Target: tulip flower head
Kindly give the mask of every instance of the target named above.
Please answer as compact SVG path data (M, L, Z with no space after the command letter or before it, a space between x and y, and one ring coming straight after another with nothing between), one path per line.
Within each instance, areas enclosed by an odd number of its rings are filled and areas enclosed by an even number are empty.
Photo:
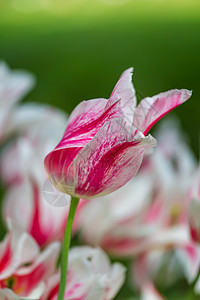
M55 149L46 156L45 161L45 168L52 182L58 190L76 197L91 198L102 196L114 191L126 184L131 178L135 176L141 164L145 149L156 146L156 140L150 135L146 136L151 127L162 117L171 110L184 102L191 96L191 92L186 90L174 90L149 98L144 98L136 108L136 94L131 81L132 75L132 68L124 72L117 83L109 99L95 99L81 102L74 110L68 120L67 127L62 139Z

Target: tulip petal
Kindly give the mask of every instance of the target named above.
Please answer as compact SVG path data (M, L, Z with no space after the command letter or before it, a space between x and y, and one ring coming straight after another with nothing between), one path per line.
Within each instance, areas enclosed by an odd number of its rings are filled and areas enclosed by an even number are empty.
M67 128L63 137L61 141L55 149L59 149L65 147L75 147L73 146L80 147L85 146L94 136L106 122L113 118L122 117L122 112L119 101L116 101L110 105L106 99L93 99L95 100L84 101L79 104L74 110L69 118Z
M0 62L0 97L1 101L6 101L7 105L12 103L13 104L21 99L33 86L35 82L35 79L33 75L27 72L21 71L11 71L8 66L4 62Z
M192 92L184 89L180 90L175 89L167 92L161 93L157 95L150 98L150 97L145 98L140 102L135 111L133 125L135 126L146 135L151 128L156 122L173 109L175 108L186 101L191 97Z
M39 248L35 241L26 233L21 231L15 226L11 232L6 236L5 240L1 243L0 244L0 280L2 280L7 277L9 277L12 273L16 271L18 267L26 263L28 263L35 259L39 252Z
M61 131L61 138L66 126L67 116L64 112L48 105L37 104L31 103L26 103L16 108L12 115L12 121L7 124L6 130L7 134L17 134L22 133L28 130L38 129L45 128L41 131L43 132L47 126L48 130L49 128L49 133L52 137L52 132L58 134L59 136Z
M66 173L69 166L78 153L82 150L81 146L80 148L76 147L77 148L66 148L58 150L56 149L48 154L45 158L44 164L45 168L50 180L59 191L72 195L74 194L74 186L70 187L69 184L66 189L65 176L66 178L65 173Z
M113 191L124 185L126 183L137 173L142 160L144 149L148 147L152 147L156 145L155 139L150 136L146 137L129 123L121 119L115 119L106 123L90 142L81 150L72 162L68 169L69 170L63 169L63 178L66 178L65 185L66 192L68 190L68 186L73 187L76 195L81 195L88 198L92 196L97 196L104 195Z
M14 293L11 289L6 288L2 288L1 290L0 288L0 299L3 300L25 300L29 299L32 300L31 298L27 297L18 296L18 295ZM39 300L39 297L38 297L33 300L37 300L37 299Z
M31 74L21 71L11 71L8 67L4 62L0 62L0 139L4 138L7 133L7 128L12 119L13 115L14 108L17 102L20 101L23 96L31 89L34 84L34 78Z
M178 259L179 260L186 278L190 283L193 282L198 274L200 266L200 250L197 244L194 243L190 241L187 242L189 243L185 243L182 247L180 247L176 250L176 254Z
M0 282L0 287L5 288L9 287L9 280L12 280L12 291L21 296L23 300L23 296L25 297L32 295L33 296L37 289L37 294L43 292L44 292L44 283L41 287L42 282L48 279L56 270L56 266L59 253L60 249L60 245L57 241L48 246L45 250L38 255L36 259L27 266L22 265L14 272L8 277L4 278L4 280Z
M134 112L136 105L136 99L135 90L133 86L132 81L133 68L130 68L123 72L112 93L110 97L109 102L111 103L117 99L120 100L122 108L125 114L126 119L130 121L131 123L133 122L133 118Z
M85 246L81 247L75 247L70 250L69 254L68 273L67 284L64 298L67 300L94 300L92 299L99 300L105 299L109 300L113 299L121 287L124 281L125 277L125 267L119 263L111 264L109 259L105 252L99 248L93 248ZM41 300L49 299L56 300L57 296L60 278L60 274L57 273L48 278L44 295L42 296Z
M69 271L71 275L72 282L69 281L68 286L66 292L70 290L70 285L75 287L75 282L80 284L80 289L81 287L83 293L85 287L86 294L86 298L83 297L83 299L99 299L113 299L119 290L122 285L124 281L125 275L125 267L119 263L114 263L112 266L108 257L104 251L99 248L93 248L85 246L86 247L75 247L71 249L69 257ZM70 296L69 299L73 299ZM78 285L77 291L79 287Z
M74 110L70 116L66 130L63 138L57 147L58 150L63 147L84 146L88 143L105 123L111 119L115 118L124 117L132 123L133 119L134 110L136 105L136 100L135 91L131 82L133 69L131 68L123 73L116 85L113 91L109 100L103 99L103 98L86 101L81 102Z

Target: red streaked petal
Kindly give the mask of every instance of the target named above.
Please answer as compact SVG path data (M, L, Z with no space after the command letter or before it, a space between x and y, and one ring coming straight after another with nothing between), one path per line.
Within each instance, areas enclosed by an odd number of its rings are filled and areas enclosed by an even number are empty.
M150 97L145 98L140 102L135 111L133 125L135 126L146 135L151 128L156 122L173 109L175 108L186 101L191 97L192 92L184 89L180 90L174 89L176 90L171 90L167 92L161 93L157 95L150 98Z
M114 119L104 125L88 145L83 148L76 157L65 174L67 182L66 181L66 186L74 186L75 194L87 197L99 196L99 194L107 194L119 188L131 179L137 172L142 160L144 149L147 147L153 147L156 143L154 139L150 136L145 138L137 129L122 119Z
M64 135L62 139L56 148L57 149L68 147L82 147L86 145L94 136L106 122L113 118L122 117L122 113L119 101L116 101L110 105L107 106L108 101L104 99L96 99L94 100L84 101L79 104L72 113L69 119L68 125Z

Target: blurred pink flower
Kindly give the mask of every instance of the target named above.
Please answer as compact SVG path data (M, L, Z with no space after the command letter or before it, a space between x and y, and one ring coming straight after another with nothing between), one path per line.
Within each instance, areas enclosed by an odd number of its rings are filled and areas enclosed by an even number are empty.
M192 184L191 185L189 195L189 200L188 219L191 236L194 241L198 243L200 243L200 165L193 176Z
M18 184L12 185L8 190L4 198L3 207L3 214L4 220L8 219L8 218L12 220L12 222L33 236L33 237L42 248L49 243L56 240L60 240L63 238L66 221L68 214L68 207L64 208L59 207L55 207L51 205L43 198L42 193L42 187L32 180L30 180L27 178Z
M60 279L60 275L57 269L57 265L60 249L60 243L56 242L49 244L41 253L39 247L32 237L15 226L7 235L4 240L0 243L0 300L27 299L56 300L57 296ZM88 299L103 300L109 300L114 298L123 284L125 277L125 267L119 263L115 263L111 264L107 255L100 248L80 247L75 247L70 250L68 269L68 278L65 299L76 299L84 300Z
M131 179L137 172L141 164L143 158L144 150L155 146L157 142L149 135L145 136L153 125L168 112L184 102L191 96L191 92L186 90L174 90L149 98L144 98L136 108L135 92L131 81L132 73L132 69L128 69L122 75L115 87L109 99L97 99L81 102L74 110L69 118L66 131L62 139L55 149L46 156L45 161L45 168L52 182L58 190L78 197L89 198L105 195L114 191L121 187Z
M135 178L123 187L113 193L99 199L95 199L92 201L84 201L78 212L78 224L84 241L94 246L98 245L113 255L124 257L134 257L137 263L144 256L149 262L149 268L153 274L148 273L147 268L145 268L143 273L151 282L155 275L169 255L169 253L173 253L172 265L176 266L173 260L178 260L182 269L179 273L183 275L190 281L197 275L200 259L200 254L197 246L191 239L189 233L187 219L187 196L188 190L191 180L191 175L195 169L196 163L194 158L191 152L185 143L179 130L175 123L164 122L162 127L157 137L160 147L158 146L153 155L148 158L149 162L145 164ZM168 279L175 280L177 275L177 267L173 268L173 275L167 276ZM136 269L136 278L139 278L139 282L143 282L139 275ZM165 267L171 269L171 264ZM167 280L165 277L165 285Z
M27 233L23 232L16 227L8 233L4 239L0 244L0 282L5 278L11 276L20 266L30 262L34 260L37 256L39 253L39 248L35 241L30 237Z
M8 130L9 124L13 118L13 114L15 110L17 102L20 101L23 96L31 89L34 84L34 78L31 74L21 71L11 71L8 67L4 62L0 62L0 142L8 134Z
M167 243L163 243L161 248L159 244L155 244L155 247L150 250L148 249L139 255L134 262L132 269L133 270L132 277L133 282L139 289L143 294L145 285L151 282L156 282L161 286L168 287L172 285L178 280L184 276L188 281L190 283L192 283L198 274L200 266L200 250L190 238L186 230L184 231L182 227L182 232L177 230L174 236L174 245ZM200 294L200 276L195 286L196 293ZM170 233L168 229L168 232L163 232L163 241L167 238ZM182 235L182 241L180 244L180 235ZM175 238L179 240L176 244ZM185 237L183 240L183 233Z
M16 110L16 115L19 115L19 122L15 122L16 126L21 134L16 141L8 144L5 148L0 158L1 176L3 182L8 187L3 204L3 215L4 219L10 218L12 222L31 234L41 247L55 240L62 239L64 232L65 225L68 214L68 207L64 208L54 207L47 202L55 202L60 196L58 191L54 192L54 187L48 179L43 167L43 161L45 156L56 144L64 131L66 122L66 116L51 107L35 105L25 105ZM43 190L47 186L46 199L43 196ZM69 203L70 197L65 196L63 200Z
M100 248L82 247L75 247L70 250L69 256L68 275L66 290L65 295L65 299L68 300L74 299L79 300L93 299L98 300L109 300L114 298L123 284L125 277L125 267L118 263L111 264L107 255ZM58 291L60 276L59 274L54 274L47 282L44 295L41 300L49 299L50 300L56 300Z
M152 221L157 227L157 231L151 236L151 248L143 249L136 259L133 267L134 273L133 282L136 282L142 291L141 282L156 280L166 286L174 283L179 278L185 276L190 284L197 277L200 266L200 249L191 238L189 233L187 220L188 208L188 188L193 181L193 187L198 191L197 176L196 183L192 180L192 175L196 167L196 161L191 151L187 145L184 138L179 129L177 121L168 120L162 124L157 135L158 143L158 147L151 157L151 161L148 166L149 170L154 170L154 174L156 181L156 189L159 196L154 203L156 210L151 206L148 214L146 226ZM195 287L196 292L200 294L200 277ZM165 276L160 275L165 269ZM192 193L194 193L194 189L191 189Z
M133 179L123 187L116 191L106 196L88 201L83 201L77 213L77 224L84 242L94 246L98 245L113 255L118 256L132 256L138 254L149 245L152 239L152 235L157 231L157 224L151 223L145 224L145 217L150 208L155 209L152 205L151 200L151 196L153 192L153 181L149 174L140 173Z
M188 145L186 138L180 129L180 125L176 119L169 119L163 122L162 122L156 135L158 141L158 145L150 159L152 169L155 174L155 178L156 188L160 195L163 208L161 216L163 225L170 227L177 224L184 224L186 227L187 220L188 198L188 189L191 183L191 176L196 168L197 162L191 150Z
M39 248L34 240L26 233L23 233L15 227L6 237L4 241L0 245L0 299L12 300L13 299L21 299L24 297L28 297L36 299L40 299L44 291L44 281L56 271L56 265L60 248L60 244L57 242L53 243L46 248L43 252L39 253Z
M131 257L139 255L145 251L151 251L154 247L167 248L175 248L179 245L186 245L190 243L190 239L186 222L184 223L178 217L179 210L176 217L169 207L168 210L161 194L154 194L154 186L149 174L138 174L134 179L121 189L107 196L89 201L82 202L77 214L77 223L84 241L94 246L98 245L113 255L124 257Z

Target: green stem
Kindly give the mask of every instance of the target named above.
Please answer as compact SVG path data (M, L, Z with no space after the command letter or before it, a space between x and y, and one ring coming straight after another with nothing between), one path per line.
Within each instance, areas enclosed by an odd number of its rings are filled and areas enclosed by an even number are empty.
M73 224L75 214L79 200L78 198L74 197L72 197L71 200L70 208L66 225L64 238L62 247L61 260L61 276L58 295L58 300L63 300L64 298L65 291L67 280L68 257L68 255L71 239L71 235Z
M192 283L191 283L189 291L186 297L186 300L190 300L194 299L195 295L194 289L198 280L200 276L200 268L196 277Z
M198 274L197 274L195 279L194 280L192 284L193 289L194 289L199 279L200 275L200 270L199 268Z

